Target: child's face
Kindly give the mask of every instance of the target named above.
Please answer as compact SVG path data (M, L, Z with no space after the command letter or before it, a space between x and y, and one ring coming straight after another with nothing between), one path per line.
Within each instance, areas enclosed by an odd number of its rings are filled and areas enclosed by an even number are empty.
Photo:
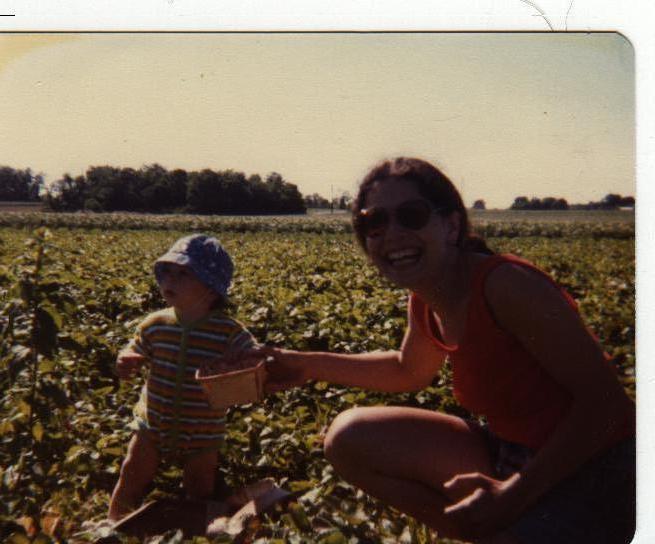
M167 304L172 306L179 310L187 310L198 309L199 305L204 304L209 308L217 296L211 289L199 280L190 268L180 265L172 263L163 263L161 266L158 285L161 293Z

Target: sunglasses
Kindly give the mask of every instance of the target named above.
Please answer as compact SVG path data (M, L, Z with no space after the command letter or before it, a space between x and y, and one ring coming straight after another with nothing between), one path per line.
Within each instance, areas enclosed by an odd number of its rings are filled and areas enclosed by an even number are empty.
M428 223L433 212L437 212L445 210L447 208L436 208L430 204L427 200L419 199L407 201L399 205L391 211L385 208L377 208L377 207L362 209L357 216L358 226L361 232L365 237L372 238L380 236L386 231L393 218L401 227L412 230L419 230L425 227Z

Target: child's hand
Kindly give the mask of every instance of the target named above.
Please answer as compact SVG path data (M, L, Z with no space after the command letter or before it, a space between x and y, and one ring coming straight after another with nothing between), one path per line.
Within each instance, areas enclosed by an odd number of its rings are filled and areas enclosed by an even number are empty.
M132 379L142 365L144 365L147 361L147 357L132 351L124 351L118 354L116 365L116 371L120 379Z

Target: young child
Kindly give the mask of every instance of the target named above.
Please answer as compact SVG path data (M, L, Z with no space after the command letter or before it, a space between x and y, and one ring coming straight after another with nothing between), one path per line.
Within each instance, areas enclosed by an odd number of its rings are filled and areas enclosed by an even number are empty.
M253 337L242 325L225 314L227 291L232 279L233 265L229 255L216 239L196 233L180 239L154 263L154 271L161 293L169 307L148 315L139 326L135 337L118 356L116 369L120 378L129 380L144 363L149 366L148 377L134 411L134 418L130 426L134 430L109 507L108 519L116 521L136 507L154 478L161 459L179 462L183 468L183 485L188 498L206 498L212 494L218 459L217 448L224 434L224 411L210 408L202 388L195 378L196 369L208 367L228 350L240 351L255 344Z

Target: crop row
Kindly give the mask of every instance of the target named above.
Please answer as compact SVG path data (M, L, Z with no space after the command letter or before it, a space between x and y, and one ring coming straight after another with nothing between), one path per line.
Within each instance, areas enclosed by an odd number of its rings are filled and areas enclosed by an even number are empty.
M305 233L336 234L353 232L349 215L345 212L287 216L213 216L191 215L162 215L127 213L96 214L92 213L63 213L18 212L3 214L0 218L0 227L95 229L112 230L182 230L243 233L250 232ZM473 212L474 232L486 238L536 236L554 238L572 237L630 239L635 235L634 213L630 212L533 212Z

